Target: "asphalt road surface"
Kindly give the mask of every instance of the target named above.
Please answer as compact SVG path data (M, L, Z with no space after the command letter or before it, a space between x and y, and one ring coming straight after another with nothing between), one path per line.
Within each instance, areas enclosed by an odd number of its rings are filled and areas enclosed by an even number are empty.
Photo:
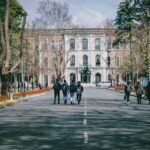
M0 109L0 150L85 150L150 150L150 106L147 101L143 100L141 105L138 105L135 98L131 97L130 105L123 100L123 94L105 89L91 88L86 88L84 91L82 100L80 105L70 105L70 102L66 105L63 104L62 97L61 100L61 104L53 105L53 91L29 99L29 101L21 103L11 106Z

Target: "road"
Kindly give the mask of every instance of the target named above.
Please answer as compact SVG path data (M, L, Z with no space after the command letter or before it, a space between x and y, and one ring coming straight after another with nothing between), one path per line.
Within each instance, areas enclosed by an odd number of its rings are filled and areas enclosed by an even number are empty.
M86 88L83 94L83 98L80 105L69 105L71 104L64 105L61 100L61 104L53 105L53 91L44 94L30 99L29 101L21 103L11 106L0 109L0 150L71 150L132 150L150 150L150 106L144 99L141 105L138 105L135 98L131 97L130 105L123 100L123 94L113 91L105 89L91 88Z

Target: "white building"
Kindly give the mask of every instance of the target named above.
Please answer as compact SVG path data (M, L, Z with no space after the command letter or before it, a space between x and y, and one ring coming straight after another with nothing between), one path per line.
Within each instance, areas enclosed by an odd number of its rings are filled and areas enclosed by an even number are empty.
M101 81L106 81L110 80L110 74L108 74L107 60L108 56L108 49L112 49L112 33L114 33L114 30L92 29L74 29L70 30L66 30L65 33L64 37L65 43L65 49L66 53L68 53L69 57L66 54L66 60L70 57L70 60L67 65L66 72L66 80L70 83L74 78L76 81L80 81L83 83L93 84L97 83Z
M82 29L64 29L58 32L58 34L57 29L53 30L52 29L42 30L37 30L35 35L39 50L39 73L37 74L39 83L44 86L47 82L50 87L53 84L56 78L56 75L52 58L51 50L55 49L56 50L61 48L64 52L66 64L65 71L65 78L69 84L73 80L80 81L88 85L94 85L101 81L109 81L107 80L113 81L113 84L117 84L122 82L123 74L119 72L120 65L124 63L125 58L129 53L128 47L124 46L113 47L112 44L115 39L115 29L99 29L101 28L86 29ZM108 65L108 58L110 61L110 65ZM54 37L54 33L56 33Z

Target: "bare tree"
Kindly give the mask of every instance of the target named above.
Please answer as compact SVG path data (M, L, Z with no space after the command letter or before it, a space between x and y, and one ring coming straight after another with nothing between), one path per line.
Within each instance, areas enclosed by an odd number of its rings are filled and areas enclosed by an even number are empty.
M56 74L57 78L64 78L64 74L66 65L66 62L68 62L68 52L65 52L64 47L64 43L59 43L58 40L61 35L62 38L64 33L63 29L65 28L69 28L71 24L71 17L69 14L69 7L68 3L65 2L65 3L58 2L46 0L39 3L39 6L37 10L40 15L40 18L37 20L40 21L40 27L42 24L42 27L51 29L55 29L53 30L52 31L51 38L54 43L54 45L52 49L51 50L53 66ZM64 41L63 38L62 41Z

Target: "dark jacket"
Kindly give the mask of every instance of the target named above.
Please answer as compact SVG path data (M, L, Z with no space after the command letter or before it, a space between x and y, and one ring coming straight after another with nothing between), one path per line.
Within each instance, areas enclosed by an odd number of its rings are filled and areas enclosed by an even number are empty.
M61 89L61 84L58 82L56 82L53 86L54 91L59 92Z
M62 91L64 95L67 95L68 91L68 85L66 81L62 86Z
M146 94L148 99L150 99L150 83L149 83L146 89Z
M126 93L130 93L132 89L131 87L132 86L128 84L126 85L125 86L124 92Z
M82 94L83 90L83 86L81 85L77 85L77 94Z
M77 89L77 87L75 83L74 82L70 84L70 88L68 89L70 89L70 93L75 93Z

